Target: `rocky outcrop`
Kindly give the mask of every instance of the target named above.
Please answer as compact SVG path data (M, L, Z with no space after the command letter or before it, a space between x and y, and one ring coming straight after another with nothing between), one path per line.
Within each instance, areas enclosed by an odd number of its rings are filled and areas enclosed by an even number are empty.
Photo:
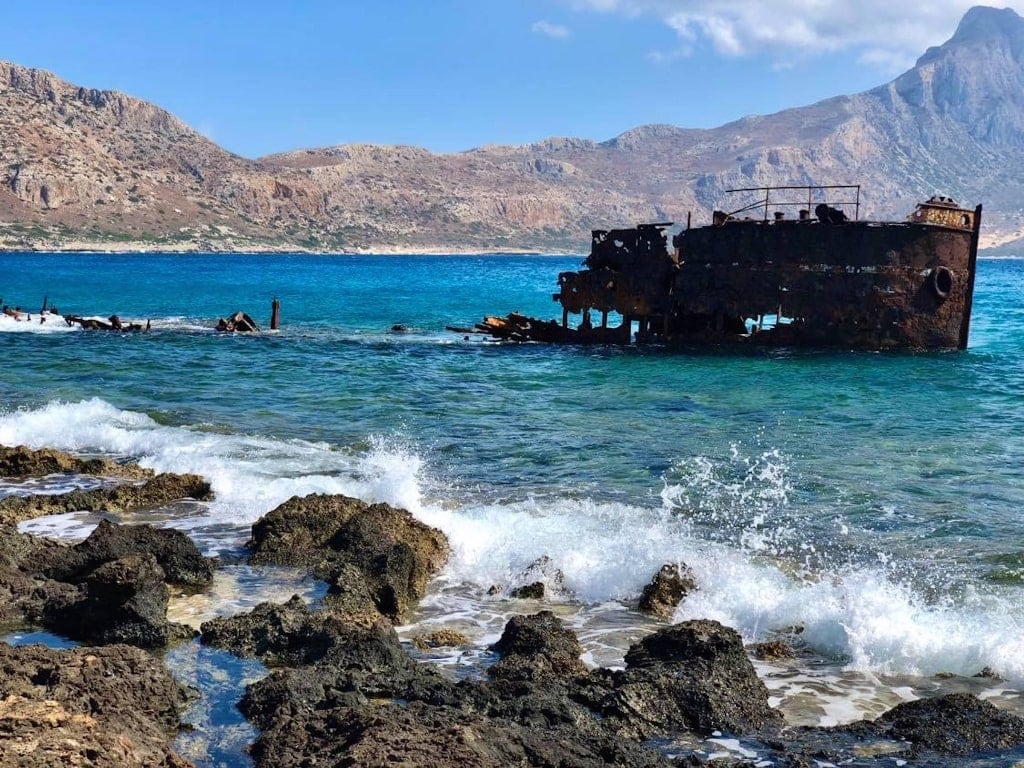
M586 669L580 658L583 651L575 634L570 630L563 627L561 622L551 611L543 611L531 616L516 616L509 620L500 639L492 648L502 659L488 670L491 676L499 679L534 680L545 676L568 677L585 674Z
M333 583L332 589L339 597L351 599L364 589L369 592L376 610L392 620L400 620L424 593L428 577L443 566L449 554L448 543L441 532L419 522L408 512L383 504L370 504L342 495L312 495L302 498L294 497L270 512L253 525L250 547L252 564L276 564L311 567L319 577ZM347 575L357 582L354 589L349 589Z
M104 563L130 555L151 555L162 570L162 581L183 586L203 586L212 582L214 569L212 561L202 555L188 536L178 530L157 528L147 525L117 525L103 519L84 541L70 547L50 548L27 561L48 578L74 582Z
M664 565L644 588L639 601L639 610L665 620L669 620L678 606L686 596L697 587L692 572L685 564L672 563Z
M90 643L127 643L147 648L161 647L193 635L193 630L167 621L166 612L170 594L166 581L193 586L209 583L212 578L212 564L200 554L193 543L180 532L160 530L145 526L117 526L104 520L86 540L70 548L17 532L14 528L0 526L0 619L41 625L63 636ZM163 566L173 575L169 578Z
M616 678L614 690L600 703L605 716L619 720L624 730L639 737L662 735L683 728L707 735L714 731L746 733L777 729L782 725L782 716L768 705L768 693L744 650L741 638L735 631L714 621L697 620L671 626L649 635L630 648L625 657L626 669L620 680Z
M185 691L153 657L137 649L123 646L55 651L38 646L14 648L0 643L0 756L0 764L28 768L41 768L58 765L121 768L160 766L167 768L186 768L190 764L172 752L171 739L187 700Z
M99 644L125 643L143 648L160 648L178 640L190 638L194 633L191 629L168 621L166 617L170 591L164 581L164 573L151 554L131 554L102 564L79 579L79 593L69 602L49 600L43 607L42 623L60 635L85 642Z
M183 499L208 500L213 498L209 483L199 476L189 474L183 475L165 473L147 480L141 485L121 485L111 488L99 488L87 491L78 490L56 495L9 496L0 500L0 522L17 522L43 516L75 511L103 511L116 514L137 508L159 506Z
M0 446L0 476L10 478L37 477L54 474L64 473L136 480L143 480L153 476L153 470L145 469L134 463L123 463L103 458L83 459L68 453L48 448L32 449L25 446Z
M901 703L866 727L881 737L911 742L914 756L931 751L947 755L965 756L981 752L993 752L1024 747L1024 719L999 709L989 702L982 701L972 694L959 693L933 698Z

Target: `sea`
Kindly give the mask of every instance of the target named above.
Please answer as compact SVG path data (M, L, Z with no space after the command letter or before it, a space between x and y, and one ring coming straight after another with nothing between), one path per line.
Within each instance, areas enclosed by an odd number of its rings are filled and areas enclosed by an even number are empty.
M961 352L908 353L775 349L685 350L499 344L465 331L487 315L514 311L554 319L558 273L579 267L582 256L500 255L4 254L0 255L0 297L32 315L31 322L0 318L0 442L130 459L155 470L198 473L209 479L217 498L130 513L113 519L180 528L224 564L209 591L172 598L171 618L193 624L297 593L316 602L324 588L300 570L247 567L243 550L253 521L294 495L338 493L400 506L447 535L452 557L400 635L417 657L455 677L483 678L505 621L513 614L552 610L579 635L588 664L619 667L630 644L663 624L635 610L642 589L665 563L685 563L698 584L672 618L711 618L733 627L750 643L781 639L796 648L796 658L755 664L775 703L792 725L831 725L876 716L902 700L966 690L1024 716L1024 260L980 259L969 348ZM205 691L181 750L200 765L248 765L241 748L252 732L232 707L243 686L267 670L192 643L167 653L174 674ZM56 315L39 324L42 301L61 312L151 324L149 332L111 333L69 327ZM87 536L98 516L77 513L28 521L21 529L70 541ZM281 329L252 335L216 333L217 319L244 310L266 329L273 299L280 300ZM0 494L61 491L90 485L90 478L56 476L0 485ZM413 638L442 628L458 630L469 639L461 648L417 651ZM544 600L515 600L509 590L540 580L547 586ZM26 632L8 641L60 640Z

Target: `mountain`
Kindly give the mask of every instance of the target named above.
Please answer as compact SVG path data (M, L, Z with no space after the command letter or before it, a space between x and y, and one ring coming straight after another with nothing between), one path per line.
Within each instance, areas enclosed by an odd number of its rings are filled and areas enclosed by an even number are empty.
M938 192L968 204L985 203L985 237L992 244L1024 236L1024 20L1013 11L978 7L968 10L950 41L926 51L910 70L879 88L769 115L747 117L714 129L696 130L663 125L641 126L605 142L558 137L522 147L487 146L456 154L436 154L415 147L354 145L296 151L250 160L225 151L165 111L124 94L73 86L46 72L0 62L0 247L312 250L587 250L590 229L659 220L707 222L713 208L730 206L725 189L785 184L861 184L862 216L902 218L920 201Z

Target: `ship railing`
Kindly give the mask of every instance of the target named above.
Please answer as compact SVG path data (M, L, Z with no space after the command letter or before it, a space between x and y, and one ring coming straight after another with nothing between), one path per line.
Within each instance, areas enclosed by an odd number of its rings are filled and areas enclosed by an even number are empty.
M816 203L824 203L828 206L844 210L853 207L853 221L859 220L860 198L861 185L790 185L729 189L724 193L759 193L762 197L747 205L725 215L730 218L740 214L763 208L763 219L768 222L770 208L800 208L802 218L809 217ZM806 199L794 200L784 199L795 195L796 191L806 191ZM772 193L783 192L783 199L772 199Z

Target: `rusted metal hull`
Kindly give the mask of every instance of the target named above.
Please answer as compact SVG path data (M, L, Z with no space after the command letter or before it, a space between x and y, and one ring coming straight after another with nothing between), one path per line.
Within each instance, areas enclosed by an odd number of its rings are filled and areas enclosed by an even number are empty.
M936 197L920 205L906 222L849 221L843 211L821 203L813 220L808 209L801 210L799 219L787 219L781 211L768 219L768 192L798 188L764 188L764 218L739 220L717 211L712 225L683 230L673 238L674 251L669 252L663 231L669 224L642 225L634 229L593 232L592 251L581 271L561 273L554 299L562 305L561 323L516 316L490 318L477 328L499 339L561 343L681 343L692 345L738 342L784 346L840 347L858 349L962 349L967 347L982 208L964 210L947 198Z
M864 348L956 349L966 347L974 283L977 231L914 223L876 224L861 222L832 226L790 221L765 224L739 222L690 230L677 235L685 257L674 276L671 313L667 319L666 337L701 339L738 329L734 320L742 317L752 340L763 343ZM745 321L775 315L768 331Z

